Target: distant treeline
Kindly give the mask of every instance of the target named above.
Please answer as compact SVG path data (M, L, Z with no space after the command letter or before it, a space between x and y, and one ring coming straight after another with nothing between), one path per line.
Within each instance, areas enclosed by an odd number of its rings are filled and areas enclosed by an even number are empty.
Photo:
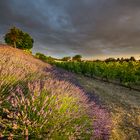
M53 63L55 61L69 62L73 61L78 62L122 62L126 61L124 62L135 61L140 61L140 60L136 60L135 57L131 56L133 57L127 58L122 58L124 57L120 58L108 58L104 60L96 59L98 60L86 60L82 59L82 55L80 55L78 54L72 57L68 56L61 58L60 59L49 56L47 56L44 54L40 53L36 53L35 56L36 57L44 61L48 62L52 62Z
M46 56L46 55L38 52L38 53L35 54L35 57L47 62L52 63L55 61L80 61L78 62L82 61L81 58L82 60L82 56L80 55L76 55L72 57L68 56L69 57L63 57L62 59L54 58L50 56Z

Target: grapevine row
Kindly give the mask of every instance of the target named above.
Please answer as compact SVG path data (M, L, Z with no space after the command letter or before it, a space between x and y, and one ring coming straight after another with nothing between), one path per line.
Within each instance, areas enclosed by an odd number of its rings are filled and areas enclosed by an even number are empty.
M118 81L123 84L128 86L133 85L139 85L140 83L140 62L138 61L133 61L125 62L127 61L121 62L106 62L100 61L102 62L55 62L55 65L59 67L63 68L71 72L78 73L76 74L81 74L86 76L95 77L99 77L103 79L106 79L107 81L112 80Z

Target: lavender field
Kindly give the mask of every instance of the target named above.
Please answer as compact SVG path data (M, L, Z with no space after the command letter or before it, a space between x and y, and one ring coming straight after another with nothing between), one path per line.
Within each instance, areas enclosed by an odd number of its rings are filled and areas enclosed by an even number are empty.
M65 139L74 140L81 139L85 140L86 139L105 139L105 140L109 139L111 134L112 128L112 119L109 111L98 102L93 99L92 95L90 96L79 83L73 74L60 69L54 67L35 58L31 55L21 50L10 47L11 46L1 45L0 48L0 138L5 139L52 139L56 140Z
M0 140L140 140L140 17L140 0L0 0L0 92Z

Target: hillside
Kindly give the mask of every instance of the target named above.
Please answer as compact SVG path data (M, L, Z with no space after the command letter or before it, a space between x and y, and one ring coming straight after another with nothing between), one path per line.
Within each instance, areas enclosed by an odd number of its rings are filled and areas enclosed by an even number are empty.
M140 136L140 95L138 91L116 85L80 75L69 72L46 63L23 51L5 45L0 45L0 113L0 127L2 128L0 132L0 137L4 138L9 137L16 139L26 137L27 139L34 138L51 138L56 140L59 139L97 139L101 140L103 139L120 140L131 139L138 140Z
M23 139L23 138L30 139L44 139L48 138L57 140L58 139L99 139L109 139L111 131L111 120L109 115L106 110L102 108L93 100L89 100L89 97L85 90L81 87L74 74L65 71L52 66L39 60L35 58L31 55L26 53L21 50L13 48L9 46L4 45L0 45L0 129L0 138Z

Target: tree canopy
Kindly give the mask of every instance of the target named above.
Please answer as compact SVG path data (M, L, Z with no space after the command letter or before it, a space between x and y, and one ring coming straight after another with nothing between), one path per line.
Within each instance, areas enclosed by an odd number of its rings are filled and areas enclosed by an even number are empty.
M62 60L63 61L67 61L71 60L71 57L69 56L65 56L67 57L63 57Z
M82 57L81 55L76 55L71 59L74 61L81 61Z
M30 50L33 46L34 41L32 37L27 33L24 32L18 28L14 27L13 27L8 31L10 32L6 33L4 37L5 41L8 45L12 45L13 47L26 50Z

